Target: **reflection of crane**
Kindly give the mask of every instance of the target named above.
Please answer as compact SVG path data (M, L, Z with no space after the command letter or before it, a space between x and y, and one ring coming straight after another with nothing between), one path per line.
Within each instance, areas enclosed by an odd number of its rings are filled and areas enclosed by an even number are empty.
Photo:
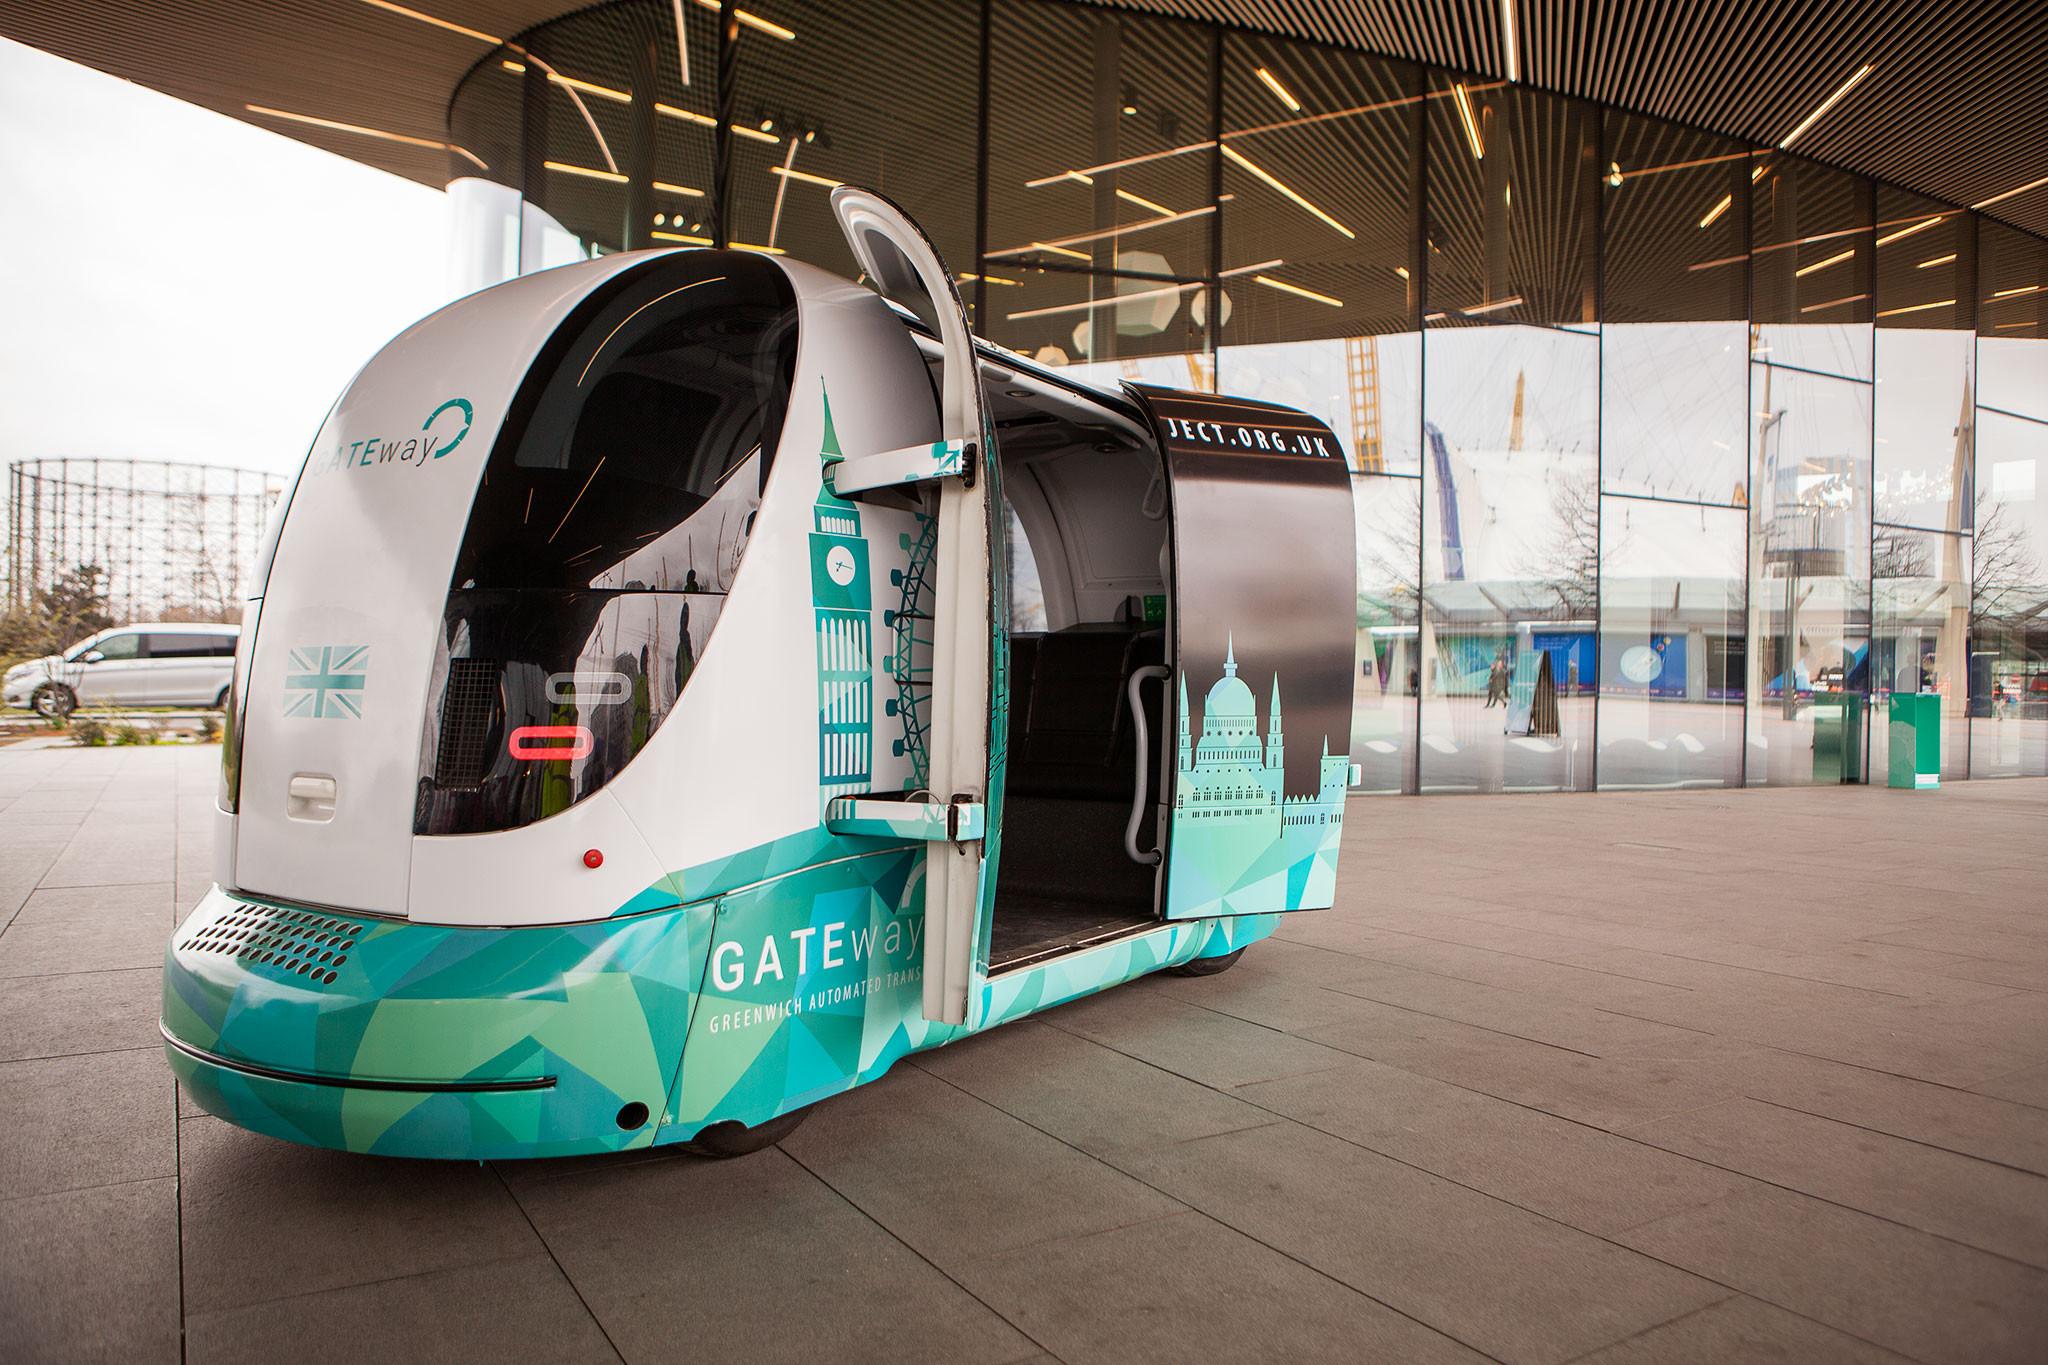
M1442 528L1443 573L1445 581L1462 581L1464 577L1462 542L1455 482L1450 455L1443 432L1434 422L1426 422L1425 427L1435 474Z
M1354 440L1354 472L1369 473L1384 472L1385 466L1380 423L1376 341L1368 337L1345 338L1347 382L1351 404L1352 427Z

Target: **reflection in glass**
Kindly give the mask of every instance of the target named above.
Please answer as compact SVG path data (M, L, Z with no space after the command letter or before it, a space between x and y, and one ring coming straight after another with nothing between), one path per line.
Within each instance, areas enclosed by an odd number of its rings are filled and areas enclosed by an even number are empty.
M1421 462L1421 337L1413 331L1386 335L1225 346L1218 351L1219 386L1223 391L1297 407L1324 420L1338 437L1354 472L1419 475Z
M1208 281L1213 271L1214 204L1210 34L1195 26L1072 6L1005 3L991 10L985 256L975 269L986 309L977 321L982 335L1047 364L1110 363L1146 356L1187 356L1190 366L1171 381L1175 387L1209 389Z
M1420 479L1365 475L1353 480L1358 566L1358 627L1351 752L1363 771L1363 790L1377 794L1415 791L1415 717L1421 674L1416 593L1420 528Z
M1739 322L1609 323L1602 329L1602 490L1645 497L1732 506L1745 498L1745 327Z
M1977 486L1971 590L1971 776L2036 776L2048 774L2048 423L1980 408L1977 417Z
M1749 700L1747 782L1786 785L1857 780L1857 768L1843 766L1845 754L1861 755L1856 708L1868 691L1869 456L1871 433L1871 386L1760 363L1752 372L1753 416L1746 691Z
M1744 660L1743 579L1745 514L1738 509L1676 505L1629 497L1603 498L1600 527L1599 783L1602 789L1739 785L1741 781Z
M1941 771L1944 777L1961 778L1968 773L1967 665L1969 638L1971 545L1968 537L1881 524L1874 529L1872 552L1872 633L1869 674L1872 709L1869 746L1871 781L1883 780L1889 753L1888 702L1892 693L1940 695L1943 726Z
M1590 786L1599 536L1598 455L1598 337L1567 329L1481 326L1431 330L1427 339L1423 565L1421 789L1476 791L1575 789Z
M1971 464L1973 403L1970 376L1974 340L1970 332L1885 327L1876 332L1875 448L1874 491L1876 519L1881 522L1953 533L1970 528L1966 495Z

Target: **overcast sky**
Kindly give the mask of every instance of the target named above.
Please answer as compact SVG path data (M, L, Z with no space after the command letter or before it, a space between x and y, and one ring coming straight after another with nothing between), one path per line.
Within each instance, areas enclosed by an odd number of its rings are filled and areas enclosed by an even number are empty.
M0 38L0 461L60 455L198 460L288 473L297 466L331 403L354 371L397 331L450 296L445 194Z

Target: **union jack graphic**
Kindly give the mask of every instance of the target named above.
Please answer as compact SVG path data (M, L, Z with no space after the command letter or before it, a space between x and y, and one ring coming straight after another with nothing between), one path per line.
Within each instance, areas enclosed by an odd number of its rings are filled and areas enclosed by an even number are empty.
M359 719L362 715L362 692L366 684L367 646L309 646L290 650L285 680L285 717Z

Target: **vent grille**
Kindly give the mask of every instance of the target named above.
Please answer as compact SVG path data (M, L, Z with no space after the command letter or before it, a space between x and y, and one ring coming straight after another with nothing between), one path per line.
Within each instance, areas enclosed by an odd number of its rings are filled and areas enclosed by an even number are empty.
M481 785L490 758L489 738L498 710L500 665L497 660L461 658L451 660L442 713L434 783L442 789L474 789Z
M332 984L363 930L360 923L305 911L296 911L260 906L244 906L204 927L177 944L180 952L212 953L230 956L246 964L262 964L317 984Z

